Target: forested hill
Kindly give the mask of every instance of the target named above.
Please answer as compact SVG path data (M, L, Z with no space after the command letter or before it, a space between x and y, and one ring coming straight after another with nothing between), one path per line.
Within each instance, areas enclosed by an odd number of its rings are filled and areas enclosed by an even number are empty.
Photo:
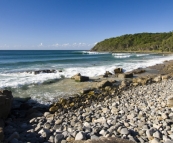
M92 51L103 51L120 52L130 52L128 51L134 52L132 51L139 52L173 52L173 32L167 32L169 33L164 32L166 33L142 33L132 34L128 34L121 36L113 38L106 39L96 44L91 50Z

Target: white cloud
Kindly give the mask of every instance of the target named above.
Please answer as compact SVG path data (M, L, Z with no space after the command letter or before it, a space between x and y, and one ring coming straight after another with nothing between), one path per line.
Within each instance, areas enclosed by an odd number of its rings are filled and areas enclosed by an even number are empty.
M2 45L0 45L0 48L9 48L10 46L6 44Z
M66 44L62 44L62 47L72 46L68 43L64 43Z
M39 47L43 46L43 43L41 43L40 42Z
M61 45L57 43L52 45L54 47L59 47Z
M62 44L56 43L57 44L52 44L51 47L55 47L59 49L63 49L61 48L65 49L63 48L68 49L81 49L88 48L86 49L91 48L96 44L98 43L92 43L88 44L90 43L79 42L75 42L73 43L66 43Z

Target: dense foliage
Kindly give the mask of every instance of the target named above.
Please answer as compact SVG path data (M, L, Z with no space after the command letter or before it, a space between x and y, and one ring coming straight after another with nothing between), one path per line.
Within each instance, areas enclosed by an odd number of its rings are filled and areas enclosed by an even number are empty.
M128 34L118 37L106 39L105 40L98 43L90 50L92 51L102 51L121 52L132 51L138 52L136 51L143 52L173 52L173 32L170 32L166 33L144 33L132 34Z

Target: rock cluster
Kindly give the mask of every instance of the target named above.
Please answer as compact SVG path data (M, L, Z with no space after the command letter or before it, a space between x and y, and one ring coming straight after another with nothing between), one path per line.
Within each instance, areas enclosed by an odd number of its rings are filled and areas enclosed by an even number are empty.
M29 71L25 71L26 73L35 74L35 75L43 73L56 73L57 71L53 69L45 69L43 70L39 70Z
M30 112L26 112L29 108L21 108L15 109L6 121L5 134L5 138L8 142L15 143L31 142L32 143L42 142L59 143L73 142L77 143L86 140L89 142L95 141L95 143L99 141L105 141L105 138L110 139L120 138L129 140L129 142L138 142L145 143L143 142L160 143L169 143L173 142L173 100L172 96L173 90L173 79L166 79L162 76L158 76L151 78L148 77L144 78L137 78L130 81L126 80L122 81L120 85L116 86L115 82L107 81L98 82L99 88L82 91L83 93L67 99L61 99L56 103L52 104L48 112L43 112L32 108ZM22 107L26 107L27 105L22 104ZM33 116L29 116L32 112Z

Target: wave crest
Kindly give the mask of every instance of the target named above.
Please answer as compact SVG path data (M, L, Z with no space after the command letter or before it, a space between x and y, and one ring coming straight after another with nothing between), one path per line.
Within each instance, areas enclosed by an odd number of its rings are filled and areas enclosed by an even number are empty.
M114 56L116 58L128 58L132 56L132 54L128 53L113 53L112 56Z

